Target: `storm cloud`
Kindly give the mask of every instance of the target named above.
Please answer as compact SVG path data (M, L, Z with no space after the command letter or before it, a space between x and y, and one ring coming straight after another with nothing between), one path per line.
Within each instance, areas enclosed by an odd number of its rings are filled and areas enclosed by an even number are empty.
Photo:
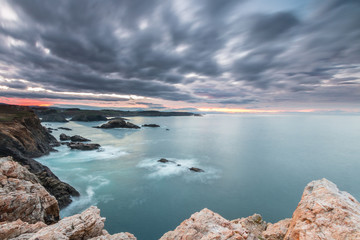
M146 98L188 103L192 106L205 103L220 106L276 106L280 101L283 106L295 103L307 106L309 102L327 104L360 104L360 1L291 1L284 7L276 0L271 7L268 1L205 0L197 1L122 0L90 1L81 0L43 1L0 0L1 7L0 24L0 95L6 97L83 99L109 101L120 101L115 97L105 97L112 94L140 96ZM60 92L98 93L100 97L85 95L65 95ZM145 106L164 107L147 102ZM30 92L34 88L45 91Z

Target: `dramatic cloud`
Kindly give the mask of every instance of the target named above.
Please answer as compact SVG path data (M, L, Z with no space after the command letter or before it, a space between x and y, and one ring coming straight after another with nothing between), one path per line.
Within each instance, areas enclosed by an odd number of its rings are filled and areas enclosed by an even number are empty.
M272 108L297 106L310 107L360 107L360 1L331 0L327 1L290 1L285 4L275 1L204 0L197 1L183 0L170 1L148 0L112 0L98 1L84 0L40 1L0 0L0 97L58 99L127 102L131 105L131 97L143 98L138 104L156 109L170 107L175 101L174 108L198 106Z

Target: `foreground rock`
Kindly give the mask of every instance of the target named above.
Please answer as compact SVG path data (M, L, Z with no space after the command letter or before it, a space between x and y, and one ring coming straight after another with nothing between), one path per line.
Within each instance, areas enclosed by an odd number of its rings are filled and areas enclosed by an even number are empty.
M190 239L194 240L219 239L245 239L250 235L240 224L232 223L222 217L218 214L211 211L206 208L194 214L188 219L184 221L173 231L168 232L161 237L160 240L175 240Z
M360 239L360 203L352 196L348 193L339 191L335 184L325 179L308 183L305 189L301 200L293 215L292 219L285 219L273 224L266 224L258 214L245 218L238 219L231 221L226 220L219 215L207 209L194 214L188 219L183 222L173 231L164 234L161 240L201 239L202 240L219 239L223 240L228 239L244 239L253 240L257 239L276 240L327 240L331 239L336 240L343 240L347 239L351 240Z
M5 239L9 238L38 240L59 239L65 240L74 239L101 239L108 240L112 239L121 240L137 240L131 233L122 233L111 235L104 229L104 224L105 218L100 217L100 211L97 207L92 206L80 214L75 215L63 219L57 223L49 226L47 226L40 222L32 225L27 224L20 221L0 224L0 235L1 239Z
M94 127L97 128L106 128L104 129L113 128L130 128L139 129L140 127L134 124L121 119L117 119L115 120L111 120L108 122L100 126Z
M91 144L87 144L75 142L71 142L67 144L71 149L82 150L86 150L84 151L91 150L95 150L100 148L101 146L98 144L93 143Z
M92 121L107 121L107 118L103 115L92 115L80 114L82 115L77 115L73 117L72 117L71 121L83 121L87 122Z
M141 126L144 127L149 127L156 128L160 127L160 125L154 124L145 124Z
M42 116L41 121L44 122L68 122L68 119L67 121L64 115L56 114L48 114L50 115L46 115Z
M0 206L0 221L14 221L19 219L28 223L35 223L39 221L49 224L59 221L59 207L55 197L50 195L40 183L38 179L34 174L30 173L27 169L16 162L10 157L0 158Z
M360 239L360 203L352 196L346 192L339 191L335 184L323 178L322 180L314 181L308 184L305 189L302 198L295 211L291 220L289 228L284 239Z

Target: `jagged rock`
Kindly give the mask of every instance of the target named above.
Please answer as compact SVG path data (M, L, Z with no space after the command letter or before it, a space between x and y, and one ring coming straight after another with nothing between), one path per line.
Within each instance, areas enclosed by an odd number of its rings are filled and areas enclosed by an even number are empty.
M62 196L62 198L67 198L67 203L71 203L71 195L75 192L79 194L76 190L66 183L60 181L57 177L49 168L34 160L33 157L39 157L48 153L53 150L53 147L61 144L48 132L46 128L42 126L39 119L31 109L27 107L12 105L0 105L0 157L12 156L14 160L18 162L22 165L28 167L29 171L39 177L41 183L52 195L57 190L49 188L56 185L49 185L42 181L45 179L51 178L58 183L57 184L73 190ZM60 207L64 207L62 200L58 199ZM46 174L46 178L40 178L44 173ZM57 193L55 196L59 196Z
M82 114L81 115L77 115L73 117L72 117L71 121L83 121L87 122L92 121L107 121L107 118L105 116L101 115L97 115L89 114L91 115Z
M43 115L41 121L44 122L68 122L68 120L66 120L65 116L61 114L50 114L48 115Z
M100 217L100 210L95 206L90 207L80 214L65 218L60 221L56 224L43 228L31 236L31 240L64 239L110 239L137 240L132 234L126 233L121 233L113 235L109 235L106 231L103 230L105 218Z
M199 168L193 167L192 167L188 169L191 171L198 172L203 172L205 171Z
M236 219L231 221L231 223L235 224L239 224L250 233L248 238L255 238L253 239L261 238L262 236L262 232L265 231L265 230L267 226L266 222L262 219L261 215L257 214L255 214L246 218Z
M140 127L134 124L121 119L117 119L115 120L111 120L108 122L100 126L94 127L97 128L106 128L104 129L111 128L132 128L139 129Z
M106 230L103 230L103 235L89 239L90 240L136 240L136 238L133 234L126 232L119 233L115 234L112 235L108 234Z
M160 127L160 125L154 124L145 124L141 126L144 127L150 127L155 128Z
M360 203L352 196L346 192L339 191L335 184L325 179L322 179L317 181L313 181L306 186L301 200L293 214L289 228L284 239L290 240L291 239L320 239L360 239Z
M42 172L36 175L40 181L47 191L57 199L60 209L64 208L72 202L71 197L72 196L76 197L80 196L79 192L74 188L68 184L60 181L60 180L56 178L50 177L45 173L47 172Z
M60 129L68 131L72 131L72 129L71 128L63 127L62 127L57 128Z
M0 221L13 221L20 219L25 222L34 223L41 221L48 224L56 222L59 220L59 207L55 197L51 196L40 183L38 179L34 174L30 173L27 169L16 162L10 157L0 158L0 206Z
M184 221L173 231L168 232L163 235L159 240L183 240L187 239L196 240L205 240L216 239L220 240L231 239L249 239L249 233L242 227L240 223L236 224L229 221L225 219L218 214L211 211L206 208L194 214L188 219Z
M81 142L92 141L79 135L73 135L75 136L71 136L70 139L71 141L76 142Z
M63 133L61 133L59 137L61 141L66 141L71 139L71 137Z
M288 229L291 221L290 217L286 219L282 220L274 224L269 223L267 226L266 230L262 233L263 237L267 240L283 240Z
M94 144L87 144L75 142L71 142L67 144L71 149L82 150L95 150L100 148L101 146L98 144L92 143Z
M23 236L22 239L27 239L26 235L30 236L26 234L34 233L47 226L45 223L40 221L36 223L32 224L30 224L19 219L18 220L11 222L0 222L0 239L13 239L21 235Z

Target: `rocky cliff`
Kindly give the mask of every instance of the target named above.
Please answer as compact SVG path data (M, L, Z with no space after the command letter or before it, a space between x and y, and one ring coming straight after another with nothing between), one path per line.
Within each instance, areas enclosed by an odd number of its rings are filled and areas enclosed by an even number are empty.
M108 234L103 228L105 219L100 216L100 210L95 207L91 207L80 214L65 218L59 221L59 208L56 199L48 193L40 183L37 177L10 157L0 158L0 239L30 239L34 240L61 239L101 239L108 240L112 239L123 240L137 240L131 233L121 233L113 235Z
M40 182L58 201L61 208L71 203L71 196L78 196L79 194L73 187L59 180L55 174L47 167L32 159L34 157L38 157L48 153L53 150L53 147L59 145L58 141L48 132L46 128L42 126L39 119L30 108L21 106L5 105L0 105L0 156L12 156L14 160L27 167L29 171L35 174Z
M227 239L276 240L311 240L315 239L320 240L353 240L360 239L360 203L352 196L346 192L339 191L335 184L325 179L310 182L306 187L301 200L293 214L292 219L284 219L275 224L265 223L262 219L260 215L254 215L250 217L229 221L217 214L207 209L204 209L194 214L188 219L183 222L173 231L168 232L162 236L161 240L177 240L190 239L195 240L199 239L204 240L216 239L223 240Z

